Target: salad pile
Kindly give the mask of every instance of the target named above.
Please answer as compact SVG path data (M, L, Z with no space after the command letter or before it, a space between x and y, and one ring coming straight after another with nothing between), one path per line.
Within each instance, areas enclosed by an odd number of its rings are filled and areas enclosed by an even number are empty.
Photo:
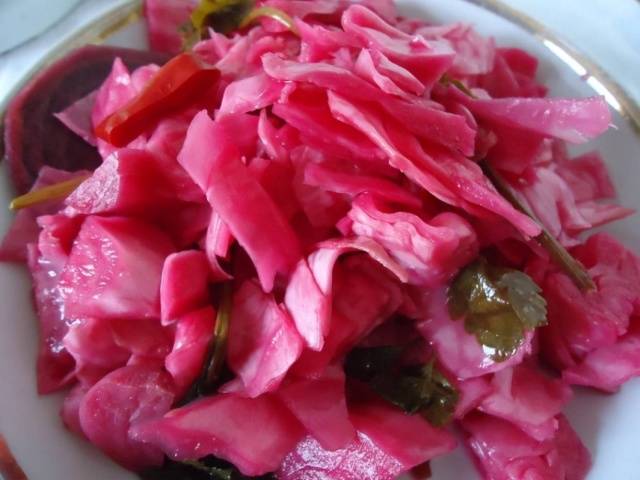
M19 196L12 204L19 212L2 245L2 259L27 261L41 330L37 372L39 393L68 391L61 413L65 425L126 468L148 479L176 479L385 480L411 471L425 479L429 461L465 445L485 479L585 479L591 457L562 412L577 384L613 393L640 370L640 259L609 234L584 232L633 213L615 203L615 191L602 158L595 151L572 158L566 144L582 144L606 131L612 121L604 98L546 98L547 88L536 79L537 59L521 49L500 47L462 23L442 25L400 16L390 0L319 0L209 1L146 0L146 15L155 54L91 46L36 78L14 101L5 120L8 161ZM31 140L28 120L38 104L60 108L37 125L54 125L42 135L50 153ZM38 87L48 75L67 75L84 71L60 84L75 93L47 103ZM95 88L73 89L89 76L98 80Z

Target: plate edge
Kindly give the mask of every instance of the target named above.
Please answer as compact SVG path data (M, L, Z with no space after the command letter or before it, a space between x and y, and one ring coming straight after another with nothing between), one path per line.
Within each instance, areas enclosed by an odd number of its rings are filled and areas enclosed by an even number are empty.
M550 52L575 71L574 65L581 67L586 72L582 75L575 73L580 76L586 81L593 77L597 86L590 85L595 92L605 96L610 106L616 110L631 126L635 134L640 137L640 103L603 68L586 54L582 53L578 48L532 17L509 5L502 0L464 0L494 13L508 20L524 29L538 38ZM609 100L614 99L615 103Z

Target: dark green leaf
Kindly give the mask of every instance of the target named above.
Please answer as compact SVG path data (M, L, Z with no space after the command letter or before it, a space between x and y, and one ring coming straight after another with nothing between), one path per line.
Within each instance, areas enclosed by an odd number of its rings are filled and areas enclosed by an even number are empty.
M228 34L236 30L247 26L262 17L269 17L285 26L294 33L298 33L293 19L285 12L277 8L269 6L255 6L255 0L201 0L192 13L190 22L184 25L181 29L185 49L189 48L201 38L206 38L209 29L224 34Z
M235 466L225 461L212 456L208 456L196 461L190 461L178 462L167 459L163 466L145 470L139 474L142 480L248 480L252 479L261 480L275 480L275 475L269 474L258 477L248 477L239 472Z
M519 271L490 265L482 258L464 268L454 280L449 290L448 297L449 311L454 319L464 318L466 331L475 335L479 343L484 346L494 360L503 361L512 356L524 340L525 332L546 324L546 302L540 294L541 290L529 276Z
M237 29L243 20L250 12L254 7L255 2L252 0L201 0L191 15L191 21L196 31L203 33L206 29L211 28L217 32L225 34L229 33Z
M392 366L396 365L402 352L402 348L395 346L379 346L381 347L361 348L356 348L350 352L345 361L345 371L346 375L366 382L370 381L377 375L389 370Z
M386 400L411 414L419 413L435 426L443 426L451 420L458 400L458 393L445 376L431 362L416 371L401 371L400 374L389 372L376 376L370 383L371 387Z
M347 357L345 363L345 373L349 376L368 383L372 389L386 400L410 414L420 414L435 426L442 426L450 421L458 400L458 393L445 376L438 370L433 361L421 366L405 367L399 364L402 352L402 348L395 346L381 346L383 347L360 348L354 350Z

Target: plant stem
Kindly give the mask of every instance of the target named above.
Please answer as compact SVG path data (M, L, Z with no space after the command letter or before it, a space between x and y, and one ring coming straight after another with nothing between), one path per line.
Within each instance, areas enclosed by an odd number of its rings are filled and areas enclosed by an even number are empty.
M222 371L226 355L229 325L232 300L232 282L226 282L223 286L222 295L216 318L213 349L209 363L207 364L202 383L200 389L202 393L210 392L213 388Z
M518 198L504 178L485 161L481 161L481 166L486 175L500 194L511 203L514 208L527 215L539 224L543 232L535 238L542 247L548 252L552 259L573 281L579 289L585 292L595 290L596 286L588 273L582 264L574 258L542 224L535 216L531 210Z
M240 22L240 28L246 27L260 17L267 16L278 22L288 28L293 34L300 35L292 18L285 12L277 8L267 6L263 6L252 9L246 17Z
M49 186L34 190L13 199L9 207L12 210L17 210L29 207L46 201L63 199L70 195L77 187L87 179L91 175L81 175L81 176L65 181L54 184Z

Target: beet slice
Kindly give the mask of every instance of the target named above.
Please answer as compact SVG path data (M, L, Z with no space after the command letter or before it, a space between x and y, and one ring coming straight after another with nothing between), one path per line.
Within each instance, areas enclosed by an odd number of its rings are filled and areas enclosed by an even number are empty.
M70 171L96 168L100 162L100 157L96 149L68 129L53 115L98 88L110 72L113 61L118 56L131 69L150 63L164 64L170 57L166 54L123 48L89 45L76 50L37 73L11 101L6 113L4 138L6 155L12 180L15 188L21 194L29 190L42 166L46 165Z

